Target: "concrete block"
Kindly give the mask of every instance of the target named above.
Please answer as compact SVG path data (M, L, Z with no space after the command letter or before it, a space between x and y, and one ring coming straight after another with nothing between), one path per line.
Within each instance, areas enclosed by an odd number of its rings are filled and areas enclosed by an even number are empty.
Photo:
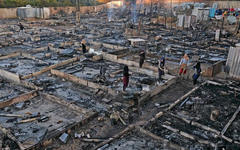
M22 109L24 107L25 103L23 102L19 102L21 103L18 103L14 106L18 109Z
M215 37L215 41L219 41L220 39L220 29L218 29L217 31L216 29Z
M97 55L93 56L92 60L93 58L93 61L98 61L103 59L103 56L101 55Z
M69 135L67 133L63 133L59 138L61 142L65 143L66 144L69 138Z
M0 76L4 78L5 79L18 83L20 83L20 79L19 75L17 75L13 73L0 69Z
M46 58L50 58L51 57L51 53L46 53L45 56Z
M109 99L103 98L102 101L106 103L110 103L111 101L111 99Z
M143 39L137 38L135 39L128 39L129 42L130 40L131 45L136 46L137 45L141 45L145 44L146 41Z

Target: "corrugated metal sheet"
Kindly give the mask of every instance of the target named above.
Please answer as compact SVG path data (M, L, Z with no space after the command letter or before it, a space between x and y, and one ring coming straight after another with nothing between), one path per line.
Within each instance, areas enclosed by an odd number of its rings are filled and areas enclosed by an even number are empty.
M235 79L236 79L240 80L240 45L236 47L231 47L229 51L227 62L226 64L229 69L229 76Z

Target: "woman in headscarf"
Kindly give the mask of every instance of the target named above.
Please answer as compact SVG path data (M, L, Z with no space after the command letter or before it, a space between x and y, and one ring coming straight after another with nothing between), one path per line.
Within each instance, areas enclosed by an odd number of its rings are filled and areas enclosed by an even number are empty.
M180 76L183 74L181 73L186 74L187 70L187 65L189 61L189 58L187 54L185 54L182 58L179 65L180 65L179 77Z
M197 80L201 74L201 66L200 62L197 62L197 63L194 67L195 72L192 77L193 79L193 84L195 85L197 82Z
M129 71L128 66L125 65L123 71L123 91L125 91L128 85L129 81Z
M162 79L162 75L164 75L165 59L165 57L161 57L159 60L158 65L158 76L159 74L158 78L159 76L159 81L163 80Z

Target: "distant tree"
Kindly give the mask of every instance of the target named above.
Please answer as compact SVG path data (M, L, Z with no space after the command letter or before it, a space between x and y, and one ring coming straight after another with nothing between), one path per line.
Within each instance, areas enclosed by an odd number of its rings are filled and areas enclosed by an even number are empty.
M3 7L4 5L4 1L2 0L0 0L0 7Z
M64 0L63 2L63 6L72 6L73 4L73 2L72 4L70 0Z
M28 4L34 7L49 7L66 6L75 6L76 2L76 0L0 0L0 7L3 8L18 7L22 7L28 5ZM96 5L101 3L105 3L111 0L79 0L80 4L80 5L85 6Z
M50 6L57 6L58 3L57 0L46 0L47 5Z

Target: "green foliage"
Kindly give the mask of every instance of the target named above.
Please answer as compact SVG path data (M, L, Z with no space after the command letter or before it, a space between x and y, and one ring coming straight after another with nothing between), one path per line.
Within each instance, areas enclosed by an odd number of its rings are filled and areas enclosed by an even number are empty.
M101 2L97 0L79 0L81 6L91 6L101 4Z
M76 1L78 1L78 0L0 0L0 8L5 8L18 7L22 7L28 5L28 4L32 6L33 7L49 7L66 6L76 6ZM82 6L86 6L97 5L101 3L101 1L95 0L79 0L79 2L80 5Z
M0 8L5 8L18 7L22 7L28 5L28 4L32 6L33 7L49 7L66 6L75 6L75 0L0 0ZM79 0L81 1L83 0Z

